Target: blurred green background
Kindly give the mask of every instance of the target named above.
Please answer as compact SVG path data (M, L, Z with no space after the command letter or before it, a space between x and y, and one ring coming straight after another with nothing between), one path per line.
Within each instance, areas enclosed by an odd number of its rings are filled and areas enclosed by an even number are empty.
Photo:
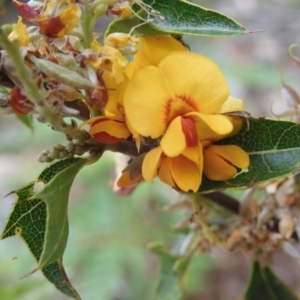
M170 225L176 223L182 216L176 213L160 213L155 208L156 204L163 205L169 203L174 197L173 190L156 181L152 184L142 183L130 197L120 197L113 193L109 185L114 176L114 161L112 153L108 153L98 163L84 168L75 181L71 192L69 210L70 235L64 258L64 264L69 278L84 300L151 300L159 267L158 258L145 248L148 243L154 241L164 241L171 249L181 237L169 230ZM300 14L300 2L296 0L255 0L239 1L204 0L194 2L209 8L218 10L234 18L250 30L264 30L263 32L230 39L184 38L193 50L208 56L219 65L228 79L233 96L242 98L245 102L247 110L257 117L263 115L271 116L270 107L273 102L275 112L281 112L286 109L281 94L280 69L284 70L286 81L297 89L300 73L292 64L287 53L288 45L299 42ZM0 116L0 197L1 201L0 216L0 227L2 228L14 201L14 195L3 198L6 194L36 178L45 165L37 162L36 157L43 149L49 149L56 143L66 143L61 135L52 131L48 126L39 124L32 133L12 116ZM192 261L188 282L188 293L185 300L237 299L242 293L245 287L250 265L250 257L235 253L231 254L215 249L211 255L202 255ZM36 265L22 241L15 237L0 242L0 299L11 300L20 299L25 300L29 299L60 300L66 299L38 272L21 280L18 279L33 270ZM283 254L278 254L275 264L275 271L292 287L300 292L300 282L298 272L298 263ZM16 22L16 12L13 7L8 6L8 15L0 17L0 23ZM106 23L99 22L99 32Z

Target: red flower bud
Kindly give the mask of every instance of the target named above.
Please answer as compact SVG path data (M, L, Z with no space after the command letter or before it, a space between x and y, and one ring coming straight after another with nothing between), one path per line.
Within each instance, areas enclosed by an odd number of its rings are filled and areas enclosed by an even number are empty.
M64 23L63 24L59 16L55 16L57 17L54 17L47 19L38 22L40 28L40 32L50 38L56 38L60 36L60 32L66 27Z
M16 87L14 88L13 88L10 94L10 103L11 107L14 112L14 113L22 115L26 114L32 111L34 106L33 105L31 101L25 96L22 94L20 88Z

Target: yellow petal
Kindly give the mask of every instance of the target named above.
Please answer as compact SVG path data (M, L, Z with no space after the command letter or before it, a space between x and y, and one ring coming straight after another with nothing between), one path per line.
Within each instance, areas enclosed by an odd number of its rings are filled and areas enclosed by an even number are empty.
M220 113L224 113L238 111L244 111L244 104L243 100L231 96L230 95L226 101L225 101L220 110Z
M81 9L76 5L71 5L60 13L59 16L60 21L65 25L65 27L58 35L58 37L62 37L66 34L73 30L75 27L79 25L81 14Z
M29 42L29 36L28 34L26 25L22 23L22 17L18 17L18 21L16 25L14 25L14 27L11 33L9 34L8 39L11 41L17 41L19 42L21 46L28 46Z
M89 131L90 135L94 136L98 133L103 132L107 133L112 136L119 138L124 138L124 139L128 138L131 134L127 127L125 122L121 119L113 117L99 117L91 126Z
M244 150L237 146L233 145L220 146L218 145L211 145L204 150L204 172L207 177L211 180L219 181L226 180L233 178L237 173L237 168L244 169L249 167L250 160L248 154Z
M150 62L150 64L157 66L160 61L167 55L171 52L176 51L187 51L187 49L178 41L172 37L170 36L162 35L164 36L157 36L141 38L141 45L139 50L135 57L135 59L139 56L146 57Z
M126 69L126 74L131 78L135 72L144 67L150 65L157 66L162 59L168 54L173 51L187 51L185 47L178 41L170 36L155 36L151 37L140 38L140 44L139 49L134 57L134 60L130 63Z
M201 168L201 172L202 174L203 162L203 150L202 145L200 142L197 147L186 147L182 153L183 157L184 156L193 162L196 163L199 168Z
M231 163L239 168L244 169L249 167L250 160L249 159L249 155L241 148L235 145L226 145L222 146L216 145L210 145L209 147L211 151L214 151L217 155L221 156L227 160L231 162Z
M128 82L128 80L126 76L124 77L124 81L118 84L116 81L111 78L109 73L105 72L102 77L105 83L106 89L107 87L108 97L108 101L105 107L105 111L108 112L113 115L124 118L125 114L124 110L123 99L124 92Z
M225 103L222 106L218 113L228 113L238 111L244 111L244 103L241 99L230 96L229 96ZM235 116L227 116L233 126L233 129L229 136L236 135L234 134L238 133L242 126L243 120L241 117Z
M166 132L162 139L160 144L162 148L164 153L169 157L173 157L177 156L182 153L182 152L186 147L186 139L184 134L182 130L181 117L179 116L172 121L168 127Z
M130 132L131 132L136 144L137 150L139 153L140 151L141 141L139 133L131 127L130 123L127 122L127 126Z
M227 116L219 115L214 115L198 114L201 120L197 125L201 126L201 121L205 123L210 129L218 135L220 136L224 136L228 134L233 130L233 126L230 120ZM202 131L203 130L199 131L199 135L200 137L202 132L205 136L205 132Z
M172 158L171 158L164 156L163 158L162 156L161 164L158 173L158 175L161 181L170 186L175 187L176 187L176 185L172 177L171 171L172 165Z
M171 171L173 179L178 187L183 191L187 192L191 190L196 193L201 184L202 178L202 173L197 165L193 162L189 160L185 157L181 155L180 156L173 158L172 159L172 167Z
M98 41L94 40L93 39L91 46L92 51L99 53L100 53L103 47L102 46Z
M139 37L135 37L126 33L115 32L110 34L105 38L104 43L109 46L116 48L121 48L127 46L125 45L130 45L136 47L139 41Z
M186 114L186 116L190 116L194 118L198 134L198 138L204 146L230 135L234 129L231 117L220 115L208 115L194 112ZM241 127L236 128L239 130Z
M60 13L59 16L62 23L68 26L69 26L69 30L71 30L79 24L79 22L81 15L81 9L76 5L71 5Z
M120 177L117 182L117 186L120 187L126 187L134 185L138 183L142 180L142 177L140 176L138 176L132 180L130 179L129 170L128 172L124 172Z
M168 79L169 89L169 96L176 97L182 99L190 105L197 108L196 111L207 114L214 113L220 109L223 104L227 99L229 95L229 89L225 78L218 66L211 60L201 55L185 51L175 51L177 52L172 52L161 61L158 66L164 76Z
M133 62L132 61L126 66L125 73L128 78L132 78L132 77L136 71L137 71Z
M118 83L121 83L124 79L124 71L128 61L125 56L123 56L121 52L119 50L107 45L103 45L101 53L101 57L99 61L100 63L99 67L105 71L110 72L109 76Z
M168 94L165 88L164 80L157 67L149 66L138 71L128 83L124 93L124 105L126 117L131 127L141 135L147 137L157 138L162 135L166 127L166 121L165 105L168 98Z
M232 136L236 134L240 131L241 128L243 123L243 119L241 117L235 116L227 116L230 121L231 122L233 126L233 130L232 131L228 136Z
M158 168L159 168L161 159L162 151L161 147L157 147L153 149L146 154L142 165L142 173L144 180L149 182L153 180L156 177Z

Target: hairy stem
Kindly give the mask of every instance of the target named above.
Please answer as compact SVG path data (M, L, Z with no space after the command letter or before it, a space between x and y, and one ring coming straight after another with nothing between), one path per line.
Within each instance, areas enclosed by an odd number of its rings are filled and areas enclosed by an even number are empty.
M201 206L199 198L197 194L189 194L189 198L191 202L192 206L194 210L194 217L201 227L203 234L209 241L225 248L226 248L226 242L223 240L221 238L216 232L211 229L210 225L206 219L204 214L203 213L203 207Z

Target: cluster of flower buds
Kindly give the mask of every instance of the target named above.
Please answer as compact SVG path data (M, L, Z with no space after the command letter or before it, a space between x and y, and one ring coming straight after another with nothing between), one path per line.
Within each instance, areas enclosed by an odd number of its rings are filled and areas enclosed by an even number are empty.
M12 109L16 114L39 113L35 105L47 106L55 112L64 116L69 114L64 112L68 102L81 100L88 105L91 111L102 111L108 99L105 84L102 78L103 72L108 72L117 83L123 80L122 73L128 62L122 52L132 54L136 51L135 47L139 39L126 35L115 34L108 36L103 46L94 37L92 24L95 20L86 20L87 24L82 24L82 12L84 8L84 4L77 1L67 0L49 1L31 1L24 3L12 1L21 16L16 24L5 31L9 40L17 44L25 64L31 71L32 80L43 94L43 98L38 103L29 97L23 81L6 51L0 49L0 70L8 76L15 86L10 93L10 97ZM101 15L106 15L119 1L111 1L103 6L104 1L86 4L90 6L88 12L96 18ZM23 23L23 18L33 26L28 27ZM83 26L89 27L89 32L84 32ZM83 119L79 110L77 114L79 119Z
M85 143L84 141L80 141L76 143L70 142L65 146L61 144L58 144L53 147L53 149L49 150L45 150L41 152L38 156L38 161L43 162L51 162L57 159L61 159L70 158L74 157L75 155L80 156L81 156L85 153L90 150L90 145Z

